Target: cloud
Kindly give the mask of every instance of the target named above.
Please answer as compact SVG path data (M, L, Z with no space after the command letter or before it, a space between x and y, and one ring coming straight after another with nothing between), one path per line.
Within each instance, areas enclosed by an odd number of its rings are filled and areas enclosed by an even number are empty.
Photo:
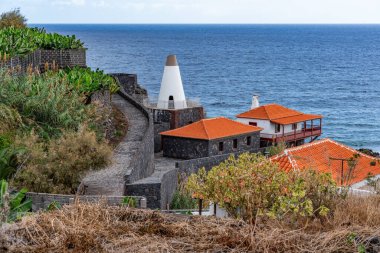
M69 6L85 6L86 4L86 0L58 0L56 1L52 1L53 6L54 5Z
M0 10L7 10L20 7L22 12L26 15L31 23L380 23L380 0L374 0L0 0Z

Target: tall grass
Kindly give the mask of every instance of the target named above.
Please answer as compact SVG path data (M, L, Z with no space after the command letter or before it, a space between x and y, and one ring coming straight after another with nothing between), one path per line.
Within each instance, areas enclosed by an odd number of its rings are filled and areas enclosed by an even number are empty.
M86 104L88 94L84 94L83 90L79 89L74 85L72 80L53 71L42 75L31 73L25 76L13 76L5 70L0 70L0 122L4 122L0 126L0 178L10 179L13 186L22 187L27 186L30 191L37 191L59 193L74 193L82 177L86 170L101 168L109 163L111 149L104 139L104 111L98 103Z
M25 218L20 222L4 228L0 233L0 247L9 252L39 252L43 251L54 252L205 252L257 252L261 253L296 252L322 253L331 252L347 253L358 252L378 252L380 245L380 212L378 212L380 196L364 197L350 196L341 202L337 203L337 207L327 220L322 223L320 219L313 219L308 221L292 219L281 221L260 217L255 225L238 220L194 216L190 217L165 214L155 211L134 209L122 207L108 207L102 204L89 204L77 203L52 212L39 213ZM294 223L298 223L298 228L294 228Z
M36 75L23 76L17 77L9 75L5 70L0 70L0 77L1 82L0 89L0 117L8 123L10 118L13 122L22 120L24 130L35 128L43 137L58 136L62 129L69 129L74 130L78 129L79 125L90 119L89 108L83 102L85 98L80 92L72 88L68 82L61 78L55 75L48 75L44 76ZM16 110L16 113L5 113L4 107L12 108L12 112Z

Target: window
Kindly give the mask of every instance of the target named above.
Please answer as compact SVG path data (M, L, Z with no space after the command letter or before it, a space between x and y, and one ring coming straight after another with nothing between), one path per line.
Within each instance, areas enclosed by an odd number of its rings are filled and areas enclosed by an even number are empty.
M247 139L247 145L250 146L251 144L251 136L248 136Z
M293 124L292 125L292 130L296 130L297 128L297 123Z
M224 143L223 142L219 142L219 151L223 151L224 149Z
M233 149L237 149L238 142L237 139L234 139L233 142Z
M275 124L275 133L279 133L281 130L281 125L279 124Z
M173 96L169 96L168 105L168 109L174 109L174 97Z
M257 126L257 122L249 122L249 125L253 126Z

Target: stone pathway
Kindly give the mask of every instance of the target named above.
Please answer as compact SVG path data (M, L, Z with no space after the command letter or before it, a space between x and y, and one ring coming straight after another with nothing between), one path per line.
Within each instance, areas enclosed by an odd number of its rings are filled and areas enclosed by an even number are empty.
M182 161L181 159L177 159L173 158L163 157L162 152L155 154L155 168L154 173L150 176L146 178L144 178L133 183L131 185L147 184L154 183L161 183L161 179L163 175L167 172L172 170L175 169L175 165L177 161Z
M128 131L126 135L114 151L114 154L112 160L113 164L107 168L97 171L91 171L82 181L86 187L85 191L85 195L122 196L124 195L124 178L129 168L129 164L131 159L137 150L148 126L148 121L144 114L127 101L117 94L114 94L112 100L113 104L124 114L128 121Z

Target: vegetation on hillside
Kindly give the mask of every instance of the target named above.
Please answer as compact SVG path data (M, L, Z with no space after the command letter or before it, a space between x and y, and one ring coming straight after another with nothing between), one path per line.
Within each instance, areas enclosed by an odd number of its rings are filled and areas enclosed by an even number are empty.
M26 187L32 191L36 191L56 193L75 193L81 177L86 170L101 168L108 164L111 154L111 149L105 139L105 121L109 120L110 114L97 102L87 104L88 99L94 91L108 89L113 85L108 76L99 71L92 72L88 69L75 69L74 70L50 71L42 75L32 73L25 76L13 76L4 70L0 71L0 121L4 123L0 125L0 178L10 179L13 186ZM79 81L72 76L80 76L82 72L84 77Z
M66 79L71 86L81 93L88 96L92 94L93 92L106 89L110 91L110 93L114 93L118 91L119 87L116 82L114 78L110 76L105 74L104 71L97 69L93 71L89 68L73 67L75 68L67 68L63 70L59 70L58 75L61 79Z
M3 223L17 221L15 220L21 219L22 216L31 210L32 206L31 200L25 199L25 193L28 191L24 188L17 192L10 194L8 191L8 183L4 180L0 180L0 225Z
M7 27L0 30L0 55L2 60L6 60L13 56L18 55L24 55L34 51L37 49L76 49L83 48L83 43L74 36L66 36L55 33L47 33L44 29L36 28L23 28Z
M21 28L25 28L27 19L21 14L20 9L14 9L14 10L2 13L0 16L0 29L6 28L8 27Z

